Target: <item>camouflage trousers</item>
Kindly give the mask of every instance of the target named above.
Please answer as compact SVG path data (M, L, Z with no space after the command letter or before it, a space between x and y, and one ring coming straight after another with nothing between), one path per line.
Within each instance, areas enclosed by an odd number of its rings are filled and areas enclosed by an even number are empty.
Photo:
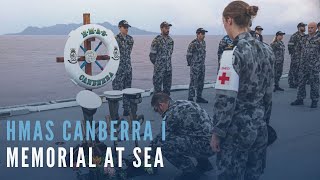
M310 91L310 96L313 101L318 101L319 99L319 83L320 85L319 78L319 72L317 71L312 70L308 68L302 67L299 72L299 83L298 88L297 99L305 99L306 97L306 85L308 80L311 88Z
M132 68L129 68L129 70L121 71L121 69L118 69L118 73L117 71L116 76L112 83L113 90L122 90L127 88L131 88L132 80ZM123 98L123 107L124 111L130 111L130 103L129 99L125 98Z
M154 72L153 77L154 93L162 92L167 94L170 95L170 93L172 82L172 70L166 70L155 68Z
M274 73L275 77L274 80L275 86L279 86L279 82L283 72L283 64L284 62L282 61L280 62L275 62L274 67Z
M221 150L217 154L217 160L218 180L258 180L263 173L266 165L266 153L268 134L266 125L257 129L256 133L255 138L251 138L247 140L241 140L241 135L237 134L231 135L227 134L227 137L222 141L220 146Z
M189 93L188 97L191 98L193 98L195 95L195 90L197 93L197 97L202 97L203 87L204 87L205 73L205 65L201 65L201 66L192 67L191 65L190 70L190 78Z
M298 72L299 74L299 69L300 59L298 57L292 56L291 56L291 62L288 76L288 80L289 86L297 87L299 83L299 77Z
M183 172L192 172L195 170L197 163L197 159L209 158L214 155L214 154L210 146L211 135L207 137L199 137L195 138L195 137L168 135L170 136L166 136L166 141L161 141L161 137L157 136L152 143L151 147L154 151L157 147L161 147L162 153L163 155L170 163Z

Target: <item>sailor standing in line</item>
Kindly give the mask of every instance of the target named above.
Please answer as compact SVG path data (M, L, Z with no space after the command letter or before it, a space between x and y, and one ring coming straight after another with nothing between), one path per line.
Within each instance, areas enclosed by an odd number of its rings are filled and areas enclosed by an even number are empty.
M169 36L170 28L172 25L165 21L160 24L161 34L155 37L155 38L152 42L151 46L150 55L149 53L150 60L154 66L153 80L154 90L154 94L158 93L159 92L163 92L169 95L170 97L170 93L172 81L172 65L171 60L174 46L174 42L172 38Z
M288 49L289 53L291 56L291 61L288 78L289 88L297 88L298 86L299 81L298 77L299 67L301 56L302 47L301 40L305 35L305 26L307 25L302 22L301 22L297 25L298 31L291 36L288 45Z
M129 27L131 27L126 20L121 20L118 25L120 32L115 38L116 38L119 47L120 53L120 57L121 57L118 70L116 74L116 76L112 83L113 89L114 90L122 90L127 88L131 88L132 82L132 73L131 58L131 54L134 42L133 37L129 35L128 36L128 31ZM128 116L130 111L130 103L128 99L124 97L123 102L123 116Z
M283 69L284 60L285 46L282 40L283 39L283 35L285 35L285 33L278 31L276 34L276 36L270 46L271 46L275 55L274 74L275 78L274 83L274 92L279 91L285 91L279 86L279 82L282 75Z
M301 105L305 104L303 102L306 97L306 84L309 79L310 86L310 97L312 101L311 108L317 108L319 97L319 90L320 82L319 78L320 66L320 37L316 33L317 24L315 22L311 22L308 26L308 35L302 39L302 50L301 61L299 67L299 81L297 97L295 101L291 103L292 106Z
M204 39L205 37L205 33L209 31L202 29L204 28L199 28L196 30L197 38L195 39L189 44L186 57L187 59L188 66L190 66L190 81L188 99L190 101L194 101L195 94L195 90L197 95L196 102L199 103L208 103L208 101L203 98L202 99L202 94L204 86L205 74L205 69L206 47L206 43Z

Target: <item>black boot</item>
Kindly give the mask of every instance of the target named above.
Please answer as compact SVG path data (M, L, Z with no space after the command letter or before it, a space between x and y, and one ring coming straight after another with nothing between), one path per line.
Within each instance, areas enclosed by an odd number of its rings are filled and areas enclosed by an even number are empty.
M208 101L201 97L197 97L197 98L196 102L199 103L208 103Z
M284 89L283 89L278 86L277 89L277 91L284 91Z
M277 85L275 85L274 90L274 92L279 91L283 91L285 90L281 88Z
M194 99L192 97L188 97L188 101L192 101L193 103Z
M123 112L123 116L129 116L130 114L129 110L124 110Z
M290 104L293 106L302 105L304 105L303 99L298 99L296 100Z
M311 108L317 108L318 104L318 101L312 101L311 106Z

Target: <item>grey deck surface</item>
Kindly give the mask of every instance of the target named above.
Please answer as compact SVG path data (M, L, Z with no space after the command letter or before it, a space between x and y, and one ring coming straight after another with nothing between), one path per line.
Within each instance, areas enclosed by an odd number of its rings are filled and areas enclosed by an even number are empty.
M287 79L281 79L281 85L286 91L274 93L271 123L278 133L278 139L275 144L268 148L267 168L264 175L260 178L263 180L320 180L320 108L316 109L309 109L311 103L309 99L305 100L305 105L300 107L293 107L288 104L296 98L296 89L289 89L287 85ZM55 124L54 129L55 138L54 142L6 142L6 120L0 120L0 180L44 180L62 180L66 179L71 180L76 180L75 173L69 168L55 168L51 169L47 168L38 169L26 168L6 168L6 147L22 146L37 147L41 146L45 148L51 146L56 148L55 141L62 141L62 124L63 120L78 120L82 119L81 107L68 108L51 111L47 111L8 118L11 120L54 120ZM159 130L161 118L159 114L154 113L150 105L150 97L143 98L143 102L139 105L139 112L144 114L147 120L152 120L153 133L157 134ZM165 168L160 169L157 176L136 177L137 180L164 180L169 179L178 171L167 161L165 161ZM212 110L214 94L213 89L204 89L204 97L209 100L209 104L201 104L202 107L206 109L209 114L212 115ZM98 110L95 116L95 120L103 120L108 111L108 106L105 102ZM172 92L173 99L187 99L187 91ZM204 180L214 180L215 171L213 170L201 178ZM118 144L125 146L127 155L134 146L134 143ZM78 142L69 142L62 146L67 147L75 146ZM141 141L140 146L147 146L148 142L142 143ZM214 162L214 157L211 158L212 162ZM111 145L110 141L105 143Z

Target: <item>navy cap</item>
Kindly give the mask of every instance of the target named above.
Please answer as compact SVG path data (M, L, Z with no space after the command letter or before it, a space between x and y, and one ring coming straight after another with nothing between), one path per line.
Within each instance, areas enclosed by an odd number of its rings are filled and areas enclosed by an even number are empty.
M131 27L126 20L123 20L119 22L118 26L121 27Z
M173 25L165 21L160 24L160 28L167 27L171 27Z
M298 29L300 27L304 27L308 25L302 22L301 22L297 25Z
M256 30L262 30L264 29L260 26L256 26L255 29Z
M204 33L208 32L208 31L202 28L198 28L196 31L197 35L199 33Z
M285 33L281 31L278 31L276 34L276 36L281 35L285 35Z

